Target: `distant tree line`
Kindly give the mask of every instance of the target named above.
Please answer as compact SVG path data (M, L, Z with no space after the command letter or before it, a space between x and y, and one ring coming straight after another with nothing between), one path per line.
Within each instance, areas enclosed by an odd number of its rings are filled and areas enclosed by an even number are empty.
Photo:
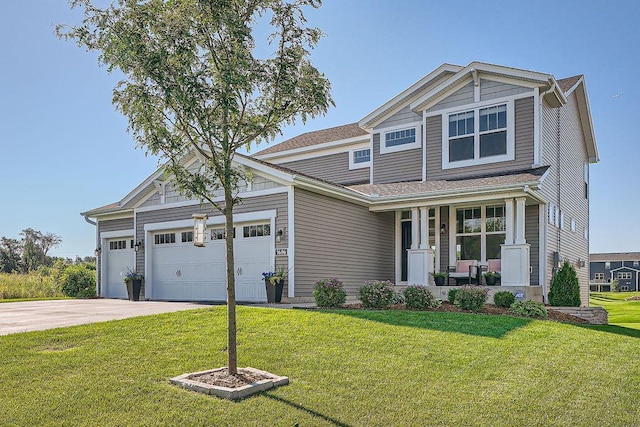
M9 238L4 236L0 238L0 272L7 273L27 273L31 271L35 271L43 267L52 267L59 258L48 256L50 250L59 246L62 242L62 237L54 233L44 233L30 228L21 231L19 239ZM82 259L78 257L74 260L69 258L61 260L66 264L70 264L82 262L94 262L94 257L87 257Z

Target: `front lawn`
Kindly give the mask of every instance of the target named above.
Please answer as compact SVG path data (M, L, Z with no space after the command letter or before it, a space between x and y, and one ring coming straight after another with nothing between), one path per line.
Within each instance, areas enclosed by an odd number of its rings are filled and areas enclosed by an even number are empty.
M608 317L609 323L630 328L640 329L640 300L626 301L627 298L640 296L640 292L604 292L600 293L592 292L590 295L590 306L600 306L604 308L608 311Z
M179 389L167 381L172 376L226 365L225 306L0 337L0 410L3 425L35 426L52 425L122 426L130 425L301 426L329 425L348 426L432 425L497 426L606 426L639 425L640 364L619 362L637 358L640 331L613 326L583 326L510 317L452 313L396 311L312 311L238 307L239 366L249 366L290 377L290 385L235 403Z

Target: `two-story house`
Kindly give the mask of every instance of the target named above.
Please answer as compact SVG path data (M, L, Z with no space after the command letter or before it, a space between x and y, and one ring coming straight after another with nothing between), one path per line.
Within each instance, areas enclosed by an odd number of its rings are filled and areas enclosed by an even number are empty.
M557 80L553 75L476 62L464 67L445 63L356 123L306 133L248 156L236 156L236 165L252 171L253 180L242 184L238 192L244 201L235 211L236 258L239 300L262 301L266 299L260 273L278 266L289 270L285 295L292 300L311 299L314 282L325 277L339 277L352 296L366 280L391 280L398 284L433 284L431 272L445 271L465 259L482 266L499 260L502 287L523 293L528 299L545 300L553 271L564 259L576 265L584 306L588 301L588 284L589 164L599 160L583 75ZM159 169L119 202L83 213L88 220L95 218L98 252L98 291L101 296L125 297L120 276L127 267L145 271L144 296L148 299L195 300L225 300L223 217L196 201L183 198ZM192 246L192 213L209 213L209 233L205 249ZM198 167L197 156L186 156L184 163Z
M589 264L590 280L590 289L593 291L612 291L611 284L614 280L618 280L618 291L639 291L640 269L640 252L628 252L626 253L596 253L590 254Z

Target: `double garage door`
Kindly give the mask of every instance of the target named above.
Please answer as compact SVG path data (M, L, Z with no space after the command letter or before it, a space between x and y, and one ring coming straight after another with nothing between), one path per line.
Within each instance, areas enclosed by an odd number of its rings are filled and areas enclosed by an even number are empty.
M150 257L151 277L146 283L147 297L154 300L195 301L226 301L226 272L224 228L208 228L206 241L204 247L193 246L193 228L152 232L152 241L147 243L151 245ZM261 302L266 301L266 294L261 273L273 269L271 228L269 223L261 223L235 226L234 246L236 291L236 301Z

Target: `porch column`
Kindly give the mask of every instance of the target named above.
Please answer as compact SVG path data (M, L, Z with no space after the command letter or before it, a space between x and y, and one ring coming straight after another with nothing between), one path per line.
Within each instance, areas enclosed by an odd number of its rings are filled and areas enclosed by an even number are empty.
M429 240L428 229L428 210L426 207L422 207L418 210L420 210L420 249L427 249Z
M510 245L514 243L514 216L513 199L505 199L505 217L506 221L505 228L506 226L505 235L505 244Z
M515 244L522 244L526 243L525 234L525 198L516 198L516 210L515 233Z
M418 249L420 244L419 237L420 239L419 228L419 208L411 208L411 230L412 232L411 249Z

